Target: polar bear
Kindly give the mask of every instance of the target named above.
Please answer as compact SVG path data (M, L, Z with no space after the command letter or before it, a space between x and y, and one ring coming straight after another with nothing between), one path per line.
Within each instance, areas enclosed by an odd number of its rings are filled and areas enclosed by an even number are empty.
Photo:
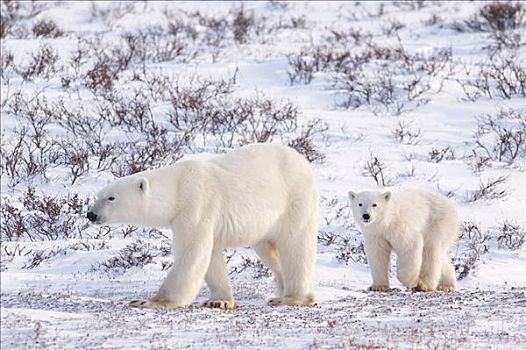
M397 255L397 277L402 284L409 289L421 291L432 291L436 290L453 291L456 287L455 271L447 255L450 245L457 240L459 219L455 206L448 199L443 196L419 190L401 190L394 192L367 191L359 193L349 192L352 210L355 221L361 229L364 237L366 255L371 269L373 283L368 289L375 291L389 291L388 275L390 266L390 255L393 250Z
M181 307L192 303L200 288L204 278L210 290L210 297L204 306L232 309L235 305L223 255L223 249L245 246L253 246L259 257L274 273L278 294L268 302L272 305L313 305L314 272L316 253L318 218L318 192L313 171L306 159L289 147L272 144L256 143L208 160L181 160L170 166L138 173L117 180L101 190L94 205L87 214L89 221L99 224L126 223L145 226L172 228L175 258L173 266L156 295L148 300L133 300L130 306L146 308L170 308Z

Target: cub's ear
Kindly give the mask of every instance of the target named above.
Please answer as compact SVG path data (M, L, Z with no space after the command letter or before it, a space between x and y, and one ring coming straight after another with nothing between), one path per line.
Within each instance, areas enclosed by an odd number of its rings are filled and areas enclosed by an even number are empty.
M389 201L391 197L391 192L389 191L384 193L383 192L383 196L386 201Z
M350 200L354 200L356 197L356 193L352 191L349 191L348 193L348 197Z
M140 191L144 194L148 194L150 190L150 184L147 178L143 177L140 177L138 181L138 187Z

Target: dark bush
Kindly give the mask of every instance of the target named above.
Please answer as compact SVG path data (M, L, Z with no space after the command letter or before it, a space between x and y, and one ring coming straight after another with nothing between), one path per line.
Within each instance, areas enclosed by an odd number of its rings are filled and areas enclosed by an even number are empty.
M35 37L56 38L64 35L64 33L58 26L55 22L51 20L47 20L43 19L35 22L32 28L32 31Z

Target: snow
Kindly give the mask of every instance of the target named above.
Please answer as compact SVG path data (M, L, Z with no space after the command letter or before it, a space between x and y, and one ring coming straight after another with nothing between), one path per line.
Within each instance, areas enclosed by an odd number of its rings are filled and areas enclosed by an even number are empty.
M153 296L167 274L166 265L172 260L162 249L169 244L170 230L139 229L127 235L128 226L108 228L86 227L85 214L61 214L64 219L70 217L82 235L55 239L6 239L8 205L25 211L23 200L28 186L35 187L37 196L63 197L73 193L92 201L98 190L116 177L111 171L96 169L97 157L90 153L90 169L72 184L71 171L67 164L52 163L42 176L28 177L11 187L3 158L1 189L2 204L1 281L1 349L45 348L50 349L188 348L203 349L353 349L478 348L517 349L526 347L526 243L514 251L496 244L500 225L506 221L517 223L523 231L526 223L526 162L523 154L512 163L492 161L478 173L470 164L479 117L509 108L525 110L525 95L516 94L509 99L484 95L473 101L467 99L458 81L466 80L465 66L475 73L477 65L489 56L487 48L493 40L488 32L458 32L450 28L453 22L466 20L487 3L483 2L425 2L421 10L407 2L291 2L286 4L262 2L49 2L23 3L11 33L2 38L2 62L8 52L13 53L16 67L27 67L43 42L57 49L59 70L47 80L39 76L26 81L10 66L1 69L1 126L3 154L13 148L17 130L30 124L27 118L9 107L18 91L30 97L38 92L52 104L63 98L68 111L78 111L97 119L102 94L95 96L84 84L84 78L74 79L67 90L60 79L72 73L70 57L78 47L77 36L87 40L101 34L99 49L108 52L123 46L120 35L157 26L166 30L175 19L194 27L200 35L210 29L196 18L232 20L232 13L241 8L265 26L259 33L251 33L246 43L234 42L230 28L219 48L196 40L187 46L197 54L161 62L131 63L115 83L114 89L130 97L134 89L143 89L157 125L169 127L167 116L172 104L169 99L152 99L140 78L160 73L183 87L197 85L197 79L235 79L231 98L252 98L260 95L277 103L287 101L298 107L298 132L309 120L320 119L329 129L314 136L314 145L326 158L313 163L322 196L320 230L361 243L361 236L354 226L347 205L347 192L381 187L364 173L364 165L375 155L384 162L386 181L394 188L410 187L451 194L463 221L473 221L489 237L488 252L482 255L468 276L458 281L459 290L452 293L414 293L405 291L392 270L390 293L366 292L371 277L367 264L349 259L347 264L338 259L340 245L319 243L316 271L316 306L272 308L265 303L273 294L272 277L259 277L257 266L230 275L238 308L232 311L201 308L209 293L204 285L193 306L174 310L140 310L127 307L129 300ZM316 71L311 84L291 84L288 73L292 70L288 58L313 45L323 44L333 28L347 33L350 29L372 34L373 43L395 48L399 43L410 53L430 54L435 48L451 47L453 72L438 93L435 89L439 77L433 79L433 89L423 95L430 101L418 105L411 100L399 115L378 105L363 105L355 109L338 107L344 92L334 81L337 72ZM151 243L152 262L124 269L103 265L138 240ZM482 182L500 176L507 176L505 197L469 202L470 195ZM104 142L143 141L145 132L103 124L101 128ZM194 146L185 149L184 157L206 158L229 149L197 137ZM51 18L66 34L57 38L36 38L30 33L33 22ZM54 121L44 126L50 140L70 139L82 146L81 140ZM401 124L421 133L415 144L399 143L392 132ZM432 163L429 151L450 146L456 157ZM257 258L251 249L239 248L229 261L229 270L242 264L241 256ZM29 269L37 251L58 252ZM404 25L396 35L386 35L385 30L393 20ZM81 76L98 60L92 54L81 67ZM525 45L516 49L523 65L526 60ZM461 246L451 248L450 256L466 254ZM441 18L436 25L424 25L433 14ZM291 20L303 18L306 25L290 26ZM388 74L368 66L366 74ZM27 230L34 230L39 223L26 223ZM357 45L351 49L360 52L366 48ZM2 15L9 11L2 2Z

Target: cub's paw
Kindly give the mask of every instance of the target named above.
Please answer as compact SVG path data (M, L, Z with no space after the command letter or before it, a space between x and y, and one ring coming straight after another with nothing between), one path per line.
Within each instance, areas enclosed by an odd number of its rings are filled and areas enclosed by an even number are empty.
M139 308L149 309L168 308L174 308L178 306L166 301L142 300L131 300L129 304L130 307Z
M271 298L268 303L272 306L288 305L291 306L306 306L313 305L314 303L314 298L312 295L308 295L308 296L300 298L287 296Z
M439 285L437 288L438 291L449 292L454 292L456 290L456 286L454 285Z
M389 286L387 285L376 285L372 284L374 285L369 286L367 290L370 291L384 292L388 292L389 290Z
M232 300L207 300L203 305L204 307L213 308L217 308L226 310L230 310L237 309L238 305Z

